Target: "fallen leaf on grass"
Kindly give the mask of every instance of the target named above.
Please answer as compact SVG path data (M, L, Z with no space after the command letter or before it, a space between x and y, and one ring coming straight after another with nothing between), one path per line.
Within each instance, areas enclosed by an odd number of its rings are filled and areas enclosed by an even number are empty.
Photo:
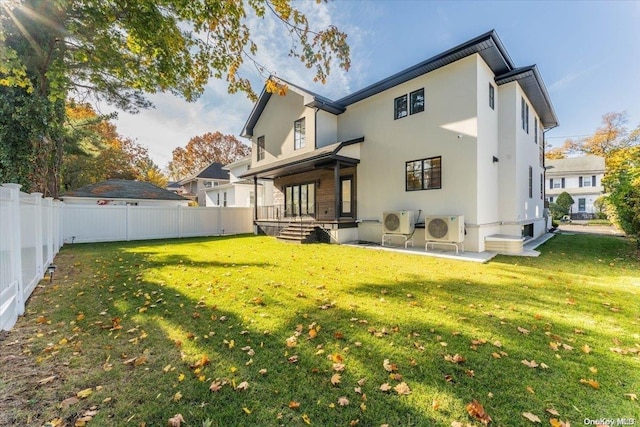
M530 394L535 394L535 393L534 389L530 386L527 386L526 388L528 392L532 393Z
M517 327L517 330L521 333L525 335L527 335L531 332L530 331L526 329L521 327Z
M553 427L570 427L570 422L568 421L562 421L555 418L551 418L550 421L550 425Z
M86 398L93 393L93 389L91 388L87 388L76 393L76 395L77 397L82 399Z
M179 391L175 393L172 399L172 400L176 402L180 400L182 397L182 395L180 391Z
M38 383L39 385L43 385L51 382L58 377L55 375L39 380Z
M547 412L552 415L559 416L559 412L556 410L552 408L548 408L547 410L546 408L546 412Z
M332 365L332 369L337 372L341 372L344 371L345 367L345 365L341 363L335 363Z
M488 425L492 420L490 416L486 413L482 405L478 401L474 399L471 403L467 404L466 409L469 414L470 415L475 418L483 424Z
M349 405L350 402L346 396L343 396L338 398L338 404L341 406L345 406Z
M191 365L190 364L191 369L195 369L200 368L210 363L210 361L207 355L205 354L203 354L198 361Z
M412 392L411 391L409 387L405 382L401 382L394 387L394 390L400 395L408 395Z
M387 383L383 383L379 388L381 391L386 392L390 390L391 390L392 387Z
M630 400L635 401L639 400L638 399L636 394L631 393L627 393L623 395L626 396L630 398Z
M293 355L295 356L292 356L287 359L289 363L297 363L299 361L299 357L297 355Z
M304 414L302 415L302 419L306 424L310 425L311 423L311 421L308 415L307 414Z
M290 401L288 405L289 408L292 409L298 409L300 406L300 402L294 401Z
M589 385L595 389L599 389L600 387L599 383L596 381L592 379L587 380L585 379L580 379L580 383L583 384Z
M581 347L582 351L587 354L588 354L592 352L592 348L587 344L585 344L585 345Z
M530 421L532 422L541 423L541 421L539 417L529 412L526 412L522 413L522 416L526 418Z
M539 364L533 360L529 361L525 359L521 361L524 365L529 367L531 368L535 368L539 366Z
M243 391L248 389L249 385L247 381L242 381L236 388L236 390Z
M336 373L337 374L332 375L331 379L330 380L332 384L334 386L340 383L341 381L341 375Z
M183 424L185 421L182 415L181 414L177 414L173 417L169 418L168 422L168 426L171 427L180 427L182 422Z
M398 370L398 368L396 364L394 364L390 363L389 359L384 359L383 364L384 369L389 372L393 372Z
M463 363L466 359L462 356L458 354L456 354L452 356L448 354L443 358L447 361L457 364Z
M251 414L252 412L249 408L245 407L242 408L245 413L247 414Z
M62 409L66 409L73 405L78 403L79 401L80 400L76 397L74 396L63 400L60 404L60 405Z

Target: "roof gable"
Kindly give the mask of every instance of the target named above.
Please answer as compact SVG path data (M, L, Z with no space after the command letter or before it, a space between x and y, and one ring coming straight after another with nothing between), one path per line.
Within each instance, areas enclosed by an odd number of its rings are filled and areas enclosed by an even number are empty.
M172 192L147 182L113 179L115 180L108 180L85 186L73 191L66 192L61 196L62 200L66 197L75 197L117 199L142 199L165 200L188 200Z
M419 63L382 80L335 101L326 98L280 79L279 80L305 97L305 105L314 108L319 108L337 115L345 111L348 106L442 67L474 54L479 54L492 71L496 77L495 82L499 85L514 81L518 81L538 114L544 127L549 128L558 126L558 121L545 86L536 66L516 68L494 29L477 37ZM253 129L272 95L266 91L266 84L249 117L241 134L244 138L253 136Z

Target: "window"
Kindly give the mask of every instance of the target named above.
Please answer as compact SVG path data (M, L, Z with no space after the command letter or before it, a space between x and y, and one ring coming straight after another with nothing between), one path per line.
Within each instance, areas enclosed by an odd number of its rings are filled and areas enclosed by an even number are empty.
M263 160L265 157L265 138L264 136L260 136L257 140L257 161Z
M586 199L584 198L579 198L578 201L578 211L581 212L585 212L586 210Z
M491 109L495 109L495 90L494 86L490 83L489 84L489 105Z
M220 206L220 194L218 191L217 195L217 199L216 206Z
M223 195L223 206L226 207L227 205L227 192L224 192Z
M294 149L299 149L304 147L306 139L305 132L305 118L294 121Z
M394 119L399 119L407 116L407 95L402 95L404 96L399 97L394 100Z
M441 157L434 157L430 158L406 162L406 191L410 191L434 189L441 189Z
M534 118L534 141L537 145L538 141L538 122L537 118Z
M290 216L315 215L315 183L308 183L306 184L294 185L285 187L285 216Z
M522 127L528 134L529 132L529 107L524 98L523 96L521 99L521 113Z
M529 168L529 177L528 175L529 183L529 198L532 198L533 196L533 169L530 165Z
M543 200L544 192L544 179L543 174L540 174L540 199Z
M590 187L591 185L591 177L587 176L583 177L579 177L579 187Z
M423 112L425 108L424 88L423 88L410 93L410 114L414 114L416 113Z
M553 197L549 197L549 202L552 203L553 203L554 199Z

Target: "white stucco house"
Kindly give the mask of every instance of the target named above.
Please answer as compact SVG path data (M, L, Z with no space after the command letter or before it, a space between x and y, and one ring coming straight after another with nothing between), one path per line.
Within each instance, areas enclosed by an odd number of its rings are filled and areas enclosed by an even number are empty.
M550 203L554 202L561 193L566 192L571 195L575 202L570 212L573 219L593 219L598 210L594 205L595 201L605 193L602 184L602 179L605 173L605 158L593 155L576 157L546 161L546 198Z
M204 189L205 199L205 206L210 207L251 207L255 206L255 199L256 189L252 180L240 178L240 176L248 171L251 163L251 156L247 156L237 161L224 166L222 170L227 171L229 178L228 182ZM259 180L257 184L258 206L272 205L273 201L273 182L270 180Z
M296 84L280 81L289 88L284 96L262 92L245 125L242 136L252 139L251 167L240 178L273 180L273 205L257 205L254 213L256 232L270 234L284 233L283 226L295 220L327 235L335 242L364 241L380 242L389 234L412 239L415 245L436 241L462 243L465 251L503 250L517 252L525 239L538 237L547 231L544 204L544 180L543 131L559 125L552 103L536 66L516 67L494 30L482 35L335 101L316 94ZM443 225L460 228L454 233L438 236Z
M219 162L213 162L196 173L177 182L180 187L179 194L189 199L197 202L199 206L206 206L206 189L229 183L229 174L228 170L223 169L224 165Z

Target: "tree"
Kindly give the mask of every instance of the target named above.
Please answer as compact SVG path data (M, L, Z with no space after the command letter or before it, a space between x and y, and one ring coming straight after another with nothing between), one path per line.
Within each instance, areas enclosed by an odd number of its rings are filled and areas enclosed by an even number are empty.
M112 116L99 116L89 104L80 104L73 102L67 106L67 141L70 143L65 145L65 152L62 174L64 190L73 190L88 184L94 183L109 179L126 179L150 182L161 187L166 186L167 180L158 167L148 155L148 150L133 141L118 134L115 126L109 120Z
M628 235L640 235L640 146L636 145L631 147L619 148L610 152L607 161L607 171L602 181L608 194L606 199L614 220Z
M590 136L577 141L571 141L573 150L580 153L601 156L607 158L613 151L634 146L640 143L640 124L635 130L630 133L625 125L628 121L628 112L613 112L604 114L602 118L602 125Z
M555 203L550 203L549 207L553 219L558 220L570 213L570 207L575 203L574 200L568 192L562 192L557 198Z
M547 144L545 148L545 159L552 160L563 159L567 157L568 149L568 144L571 143L567 140L561 147L552 147Z
M250 148L242 143L232 135L224 135L219 132L212 133L210 132L201 136L197 136L190 139L185 148L179 147L173 150L172 154L172 158L167 167L169 175L172 179L177 180L184 178L195 173L204 168L213 162L218 162L224 164L228 164L245 157L250 154Z
M152 106L145 97L146 93L170 92L191 101L201 95L209 78L226 79L229 93L243 91L254 101L257 97L242 67L247 61L264 75L270 71L255 60L258 48L249 25L249 14L263 19L266 14L273 14L283 25L284 32L290 35L290 55L316 71L316 80L324 82L334 62L346 70L350 67L349 49L345 34L333 26L317 31L311 29L307 17L292 5L292 0L211 0L207 1L163 0L110 1L96 0L13 0L0 2L0 103L5 106L2 113L8 117L27 115L29 120L6 120L7 131L2 141L4 147L0 157L0 178L27 184L28 189L37 189L53 196L57 195L65 136L62 132L64 120L64 103L70 94L81 99L87 96L105 101L123 110L134 112ZM5 145L5 137L15 139Z

